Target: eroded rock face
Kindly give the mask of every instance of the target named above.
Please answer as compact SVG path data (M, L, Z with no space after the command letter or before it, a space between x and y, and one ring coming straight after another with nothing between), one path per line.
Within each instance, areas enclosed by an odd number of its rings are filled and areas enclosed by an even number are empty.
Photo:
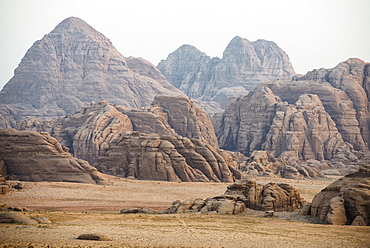
M156 95L184 95L180 91L168 83L155 66L142 59L136 58L126 58L120 54L112 44L110 40L80 19L74 17L70 17L61 22L53 31L34 43L27 52L19 65L15 70L15 74L0 92L0 104L4 104L17 109L17 111L10 114L17 122L27 116L32 116L55 119L60 116L72 113L81 108L89 105L91 101L102 101L107 100L112 103L137 108L150 105ZM5 124L0 127L9 127Z
M120 135L120 137L110 142L109 147L104 156L100 157L94 165L100 171L105 173L122 177L150 180L183 181L186 182L197 181L206 182L210 181L217 182L233 182L235 178L240 178L241 174L236 170L237 164L231 159L231 155L218 150L195 139L189 139L181 136L175 135L144 134L139 132L127 132Z
M259 150L264 150L270 153L274 156L283 158L293 163L312 159L317 160L330 160L340 152L346 152L351 153L352 146L344 141L334 122L326 111L317 95L307 94L301 95L295 103L291 104L284 102L277 96L267 86L260 86L246 96L242 96L231 100L223 115L216 116L214 120L217 135L219 142L221 148L229 150L238 151L248 156L254 151Z
M204 143L212 146L218 149L218 143L212 123L208 115L199 107L195 105L193 101L189 98L184 97L162 96L156 96L152 104L151 112L152 112L158 115L166 117L168 123L176 132L178 134L185 137L190 138L198 139ZM156 107L160 107L162 109L156 109Z
M73 157L58 141L47 133L39 133L35 131L18 131L14 129L0 129L0 156L3 160L6 171L5 177L9 177L13 179L28 181L58 181L88 183L105 183L99 172L86 161Z
M224 52L222 59L216 58L211 58L193 46L188 45L184 45L168 56L166 60L162 60L157 67L167 79L172 84L179 89L192 98L207 101L217 101L224 109L228 101L227 97L238 96L248 93L247 90L253 90L259 83L296 75L293 68L286 53L273 42L264 40L260 40L252 42L240 37L235 37L229 44Z
M280 184L270 183L265 185L257 184L255 180L249 179L242 179L229 186L228 187L224 195L205 199L206 200L199 199L183 201L177 201L173 202L171 207L164 212L167 213L202 212L203 213L216 212L222 214L241 214L245 212L247 208L256 210L269 211L294 211L301 208L305 202L300 196L299 192L291 186L287 184Z
M363 167L357 172L346 176L331 184L315 196L306 214L314 216L327 223L335 225L353 225L370 226L370 168L368 165Z
M77 157L86 160L92 165L99 156L103 155L105 150L113 139L118 138L120 134L129 131L138 131L144 133L156 133L160 135L176 135L180 134L185 137L198 139L205 144L218 148L218 144L210 118L205 112L194 104L189 97L183 96L174 97L168 96L156 96L152 105L146 108L138 109L134 109L108 103L108 102L93 103L88 107L82 108L74 114L65 116L57 121L47 120L42 122L34 117L28 117L23 121L17 123L17 128L21 130L33 130L41 132L49 132L51 135L59 140L61 144L69 148L72 153Z
M370 78L369 69L369 64L359 59L350 59L331 69L324 69L314 70L303 76L296 76L293 81L277 81L269 84L270 89L284 101L291 103L296 102L302 94L314 94L318 96L324 107L327 113L331 116L343 138L343 140L353 145L356 150L363 151L368 151L368 146L370 141L369 134L369 119L368 94Z
M294 163L292 164L286 160L282 158L276 158L271 154L265 151L254 151L251 155L246 161L242 162L240 166L240 170L250 175L259 176L281 177L291 179L316 178L324 178L325 176L321 171L319 167L312 163L308 163L304 165Z

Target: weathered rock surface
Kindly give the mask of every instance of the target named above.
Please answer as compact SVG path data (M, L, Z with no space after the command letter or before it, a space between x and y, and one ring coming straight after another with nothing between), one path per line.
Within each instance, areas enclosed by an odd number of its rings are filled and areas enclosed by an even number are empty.
M313 163L308 163L304 165L294 163L294 164L289 163L288 161L282 158L276 158L271 154L265 151L257 151L256 149L246 161L242 162L240 166L240 170L250 175L261 176L280 177L292 179L315 178L324 178L325 176L321 171L319 167Z
M11 189L11 188L10 184L7 183L5 178L0 174L0 195L5 195L10 193ZM3 161L3 159L2 161L0 157L0 161L4 162Z
M242 95L253 89L260 83L278 79L284 77L290 77L296 74L293 68L286 53L273 42L264 40L260 40L253 42L237 36L229 44L224 52L222 59L216 58L211 58L193 46L188 45L184 45L168 56L166 60L162 60L157 67L167 79L172 84L179 89L192 98L207 101L216 101L224 108L228 101L227 97Z
M308 207L306 211L306 214L317 217L323 222L336 225L353 225L370 226L370 167L368 166L363 167L357 172L346 176L333 183L328 186L315 196L312 202Z
M87 107L81 109L74 114L65 116L57 121L47 120L40 122L36 117L28 117L23 121L17 123L17 128L21 130L33 130L41 132L49 132L51 135L59 140L61 144L69 148L72 153L77 157L86 160L92 165L99 156L103 155L105 150L111 141L119 137L121 133L128 131L137 131L145 133L156 133L160 135L175 135L180 134L185 137L198 139L208 145L218 148L217 139L215 135L212 123L208 115L200 108L195 105L189 97L183 96L171 97L173 96L157 96L150 107L139 109L133 109L111 104L107 102L94 103Z
M368 99L370 76L369 68L370 64L358 59L349 59L332 69L320 69L312 71L303 76L297 76L291 81L281 80L269 84L268 87L284 101L292 104L296 102L302 94L314 94L318 96L326 111L330 116L334 122L344 141L352 144L355 149L361 151L368 151L368 145L370 145L369 128L369 119L370 117L369 112Z
M319 161L324 160L329 160L341 152L351 154L353 149L352 145L344 141L334 122L326 111L322 103L317 95L309 94L302 94L295 103L291 104L284 102L277 96L267 86L260 86L247 95L232 99L225 111L222 115L216 115L214 119L216 132L219 142L221 148L228 150L241 152L247 156L251 155L255 150L264 150L270 153L274 156L283 158L293 163L314 159Z
M247 208L256 210L267 211L294 211L301 208L305 202L300 196L299 192L291 186L287 184L279 184L271 183L264 185L257 184L255 180L249 179L242 179L229 186L228 187L224 195L205 199L206 200L196 199L184 201L174 201L171 207L167 209L164 213L173 213L196 212L206 213L215 212L222 214L241 214L245 212Z
M176 133L182 136L189 138L199 139L202 143L208 144L218 149L218 143L212 123L208 115L199 107L195 105L193 101L189 98L184 97L162 96L156 96L152 104L151 112L152 112L158 115L166 117L168 124L174 129Z
M70 17L61 22L53 31L34 43L27 52L19 65L15 70L15 74L0 92L0 104L4 104L9 107L2 106L0 109L15 108L17 112L11 111L11 117L5 116L5 112L1 110L0 127L6 128L12 125L12 118L18 121L27 116L35 116L39 118L54 118L72 113L81 108L89 105L91 101L102 101L107 100L113 103L136 108L148 106L156 95L182 95L184 94L167 82L155 66L142 59L132 57L127 59L118 52L110 40L80 19L74 17Z
M181 136L175 135L144 134L139 132L127 132L120 135L120 137L110 142L109 147L104 156L100 157L94 165L98 170L105 173L122 177L152 180L183 181L186 182L197 181L206 182L210 181L217 182L233 182L235 178L240 178L241 174L236 169L237 165L228 153L217 150L210 145L206 145L199 140L195 139L189 139Z
M14 129L0 129L0 156L3 160L6 171L5 177L26 181L59 181L89 183L105 183L99 172L86 161L73 157L58 141L47 133L39 133L35 131L18 131Z

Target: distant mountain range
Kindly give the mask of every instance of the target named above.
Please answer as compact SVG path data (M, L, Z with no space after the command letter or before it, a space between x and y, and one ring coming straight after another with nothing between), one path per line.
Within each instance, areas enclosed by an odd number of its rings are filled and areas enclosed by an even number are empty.
M44 127L39 130L63 135L58 138L76 154L79 148L85 147L81 154L93 163L114 138L126 130L163 135L180 135L187 138L200 140L207 146L218 147L250 156L255 150L265 150L277 157L285 158L292 163L310 163L318 168L344 168L350 164L355 164L369 152L370 132L369 98L370 92L370 64L355 58L349 59L332 69L316 69L304 75L296 75L287 54L272 41L260 40L253 42L237 36L230 42L221 58L211 58L191 45L184 45L172 53L156 67L144 59L131 57L126 58L120 54L106 37L78 18L70 17L61 22L54 30L32 45L16 69L14 75L0 93L0 128L15 127L34 130L38 124ZM217 108L220 113L213 116L211 123L199 108L192 107L182 108L195 105L185 94L192 98L209 112ZM93 107L105 100L107 108L116 110L97 114ZM156 96L172 96L166 102L166 107L162 106ZM41 122L46 119L54 119L49 122ZM159 134L160 128L167 131ZM53 129L47 126L53 122ZM125 123L129 125L120 127Z
M223 58L211 58L193 46L187 45L182 46L168 56L166 60L162 60L157 67L171 84L182 91L189 96L197 100L218 102L222 108L225 108L230 97L244 95L248 94L248 90L253 90L258 84L282 78L290 78L295 75L294 69L290 62L287 54L274 42L265 40L259 40L251 42L244 38L236 36L229 44L223 54Z

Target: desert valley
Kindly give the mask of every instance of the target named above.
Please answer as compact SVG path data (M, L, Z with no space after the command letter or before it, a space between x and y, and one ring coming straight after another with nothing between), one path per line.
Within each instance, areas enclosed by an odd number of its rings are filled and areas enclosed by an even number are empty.
M0 247L315 247L370 247L370 63L352 57L330 69L315 69L304 75L296 74L287 54L273 41L261 40L253 41L237 36L230 41L221 58L212 58L192 45L182 45L156 66L142 58L123 56L104 35L77 17L69 17L30 47L9 81L0 92Z

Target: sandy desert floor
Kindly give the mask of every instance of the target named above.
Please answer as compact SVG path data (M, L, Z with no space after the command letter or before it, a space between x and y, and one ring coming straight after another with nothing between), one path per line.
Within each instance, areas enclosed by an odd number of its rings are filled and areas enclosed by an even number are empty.
M22 182L26 188L4 196L0 196L0 204L27 207L35 211L24 213L31 217L43 216L52 220L52 224L27 225L7 224L0 224L0 247L185 247L370 247L370 227L336 226L313 224L314 220L301 216L297 213L277 213L275 218L264 218L263 213L251 210L247 215L236 216L213 214L180 214L170 215L148 214L119 214L120 209L128 207L149 207L155 210L163 210L169 207L174 200L184 200L194 198L206 198L223 194L228 184L220 183L182 183L151 181L141 181L122 179L110 177L110 186L56 182ZM302 196L310 202L315 194L332 182L335 178L324 180L295 180L264 178L257 178L258 182L265 184L271 181L288 183L300 190ZM87 241L75 239L82 233L103 233L110 237L113 241Z

